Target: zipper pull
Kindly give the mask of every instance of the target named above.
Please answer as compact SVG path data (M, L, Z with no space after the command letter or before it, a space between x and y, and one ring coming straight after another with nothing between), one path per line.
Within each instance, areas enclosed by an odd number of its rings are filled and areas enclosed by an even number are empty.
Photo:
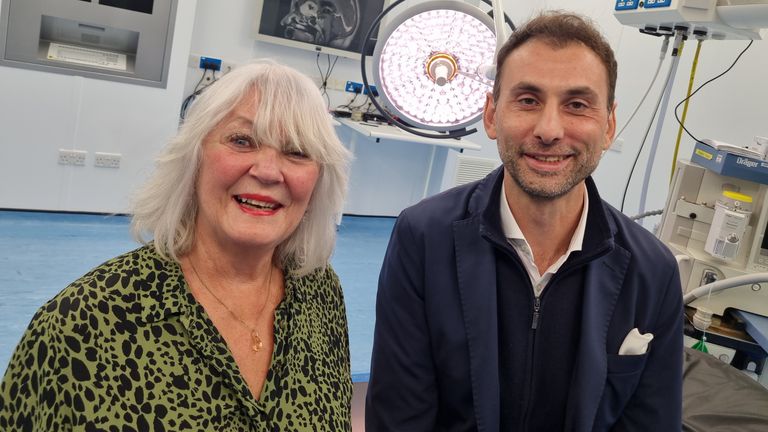
M534 310L532 322L531 329L536 330L538 326L538 324L540 313L540 300L539 296L536 296L534 302Z

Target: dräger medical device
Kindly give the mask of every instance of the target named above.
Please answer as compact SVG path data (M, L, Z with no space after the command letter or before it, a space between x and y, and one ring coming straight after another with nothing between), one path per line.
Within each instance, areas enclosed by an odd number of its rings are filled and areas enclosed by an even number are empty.
M733 148L715 147L700 142L696 144L691 161L679 160L660 226L659 236L679 258L682 284L685 294L710 282L742 276L768 272L768 164L757 151L734 153ZM756 282L718 292L693 302L691 306L701 306L706 299L706 307L717 315L722 315L725 309L730 307L768 317L768 282Z
M766 158L767 145L765 138L755 137L756 145L744 148L707 140L697 141L690 160L678 160L657 236L671 249L678 261L687 319L685 334L697 340L692 348L710 353L721 360L747 372L766 385L766 351L768 344L765 328L768 318L768 162Z
M668 71L646 134L655 126L639 200L637 220L656 213L646 211L645 205L659 145L663 143L662 132L677 70L686 40L697 41L686 98L674 108L683 106L677 143L669 148L673 162L672 182L656 234L670 249L678 259L685 306L685 362L683 426L685 430L706 431L737 426L742 431L764 431L767 420L764 408L768 402L768 374L764 373L768 347L768 198L768 164L766 139L756 138L756 143L745 148L697 138L688 132L695 146L690 160L677 160L680 147L689 99L711 79L693 91L696 67L703 42L709 40L760 40L768 23L768 0L615 0L614 16L622 24L637 28L643 33L664 38L658 65L647 94L655 82L670 43L672 47ZM693 365L701 365L707 364L693 373ZM759 384L745 378L745 374L757 380Z

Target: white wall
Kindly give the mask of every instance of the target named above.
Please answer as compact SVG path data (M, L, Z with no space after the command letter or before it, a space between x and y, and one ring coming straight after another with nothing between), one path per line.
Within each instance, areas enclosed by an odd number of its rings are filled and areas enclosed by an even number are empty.
M198 4L185 0L180 2L169 88L164 90L0 67L0 207L55 209L89 211L124 211L127 196L152 167L151 158L174 129L178 106L200 77L200 70L187 67L187 53L209 55L237 63L260 57L272 57L319 79L313 52L255 41L251 27L257 2L250 0L203 1ZM768 135L765 119L768 91L763 76L768 67L768 45L758 40L732 71L694 96L686 124L696 135L741 144L751 141L754 135ZM422 196L430 148L390 142L360 142L356 147L347 209L348 213L393 215ZM638 30L620 25L612 15L613 2L601 0L542 0L535 2L504 0L505 10L517 24L541 9L556 8L574 10L592 17L603 30L616 51L619 63L619 78L617 87L618 123L623 124L649 82L656 63L660 39L639 34ZM604 198L618 207L621 201L624 183L645 130L650 113L650 100L624 134L623 151L606 153L594 177ZM647 208L662 208L666 196L673 144L678 130L669 108L653 171ZM57 148L80 148L93 151L123 152L123 168L114 171L85 167L67 167L56 165ZM709 41L704 44L696 80L698 84L724 70L747 42L740 41ZM684 97L695 43L686 45L671 97L675 104ZM333 82L360 81L359 62L340 57L332 76ZM456 151L439 152L432 181L445 169L441 187L449 185L455 163ZM627 197L627 213L636 213L646 156L643 152ZM487 139L479 123L479 133L468 138L484 147L480 152L467 151L468 155L497 158L495 143ZM331 106L346 102L347 94L331 90ZM685 137L679 155L689 157L693 144ZM661 89L657 86L650 96L654 99Z
M0 208L101 212L127 212L129 194L144 180L151 169L154 156L176 129L179 108L183 95L196 0L181 0L178 5L167 89L161 89L122 83L0 66ZM86 166L66 166L57 164L58 149L76 149L88 151ZM93 167L94 152L122 153L121 167L117 170Z

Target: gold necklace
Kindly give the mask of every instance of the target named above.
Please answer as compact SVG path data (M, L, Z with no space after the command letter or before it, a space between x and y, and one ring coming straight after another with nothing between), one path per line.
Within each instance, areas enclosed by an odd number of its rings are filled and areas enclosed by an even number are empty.
M206 291L228 311L230 315L234 318L249 330L253 344L251 347L254 352L259 352L263 347L263 342L259 335L259 332L236 314L211 290L207 286L200 276L193 263L191 257L188 261L196 277ZM257 315L261 316L271 295L272 286L271 281L274 267L270 262L270 270L268 278L268 289L266 298Z

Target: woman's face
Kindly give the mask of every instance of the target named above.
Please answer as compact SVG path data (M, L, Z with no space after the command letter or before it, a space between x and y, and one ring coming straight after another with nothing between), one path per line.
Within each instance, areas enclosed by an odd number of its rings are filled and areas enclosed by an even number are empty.
M279 149L257 142L252 134L253 124L258 102L251 92L203 139L202 156L196 191L199 208L196 224L196 240L201 241L213 241L223 248L244 248L251 251L255 248L270 252L291 235L297 227L306 211L319 174L319 164L299 152Z

